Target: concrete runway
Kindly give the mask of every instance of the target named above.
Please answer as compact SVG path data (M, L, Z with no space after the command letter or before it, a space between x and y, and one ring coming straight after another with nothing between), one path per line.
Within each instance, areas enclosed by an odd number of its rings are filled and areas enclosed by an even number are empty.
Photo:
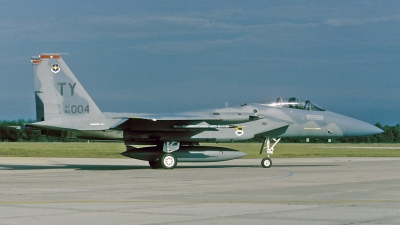
M274 166L266 170L260 166L261 159L253 160L237 160L215 163L179 163L175 170L153 170L144 162L131 159L72 159L50 158L0 158L0 224L197 224L378 224L400 224L400 158L351 158L273 159Z

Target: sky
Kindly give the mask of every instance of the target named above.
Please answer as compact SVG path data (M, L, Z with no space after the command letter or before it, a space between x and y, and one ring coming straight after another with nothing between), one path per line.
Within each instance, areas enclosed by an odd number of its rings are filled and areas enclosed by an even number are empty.
M35 119L33 72L30 57L46 53L69 53L61 56L102 111L111 112L170 113L184 111L224 107L226 102L231 106L281 97L300 97L308 99L328 110L375 124L394 125L400 123L400 1L310 1L293 0L261 1L172 1L133 1L90 1L42 1L0 0L0 120Z

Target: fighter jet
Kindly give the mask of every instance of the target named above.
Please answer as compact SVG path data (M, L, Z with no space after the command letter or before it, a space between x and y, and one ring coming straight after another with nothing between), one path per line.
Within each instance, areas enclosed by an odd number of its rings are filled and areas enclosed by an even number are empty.
M276 145L283 137L322 137L326 138L364 136L382 133L382 130L368 123L325 110L310 100L295 97L285 98L280 97L265 101L257 102L231 107L167 114L125 113L111 113L101 112L59 54L51 54L47 53L31 58L34 71L35 94L37 122L26 124L20 128L40 130L42 134L66 138L76 138L102 140L119 140L125 143L126 151L120 154L128 157L148 161L151 168L158 168L171 169L175 168L178 162L214 162L235 159L247 155L242 152L227 148L203 146L198 143L223 142L232 142L253 139L262 140L260 154L266 149L266 157L261 160L262 167L268 168L273 164L270 156L274 151Z

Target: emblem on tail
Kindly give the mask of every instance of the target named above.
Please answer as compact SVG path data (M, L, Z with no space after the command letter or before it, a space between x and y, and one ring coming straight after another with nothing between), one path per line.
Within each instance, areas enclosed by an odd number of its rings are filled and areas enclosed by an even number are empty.
M60 67L58 63L54 63L56 64L52 64L51 67L51 71L55 74L59 72L61 70Z

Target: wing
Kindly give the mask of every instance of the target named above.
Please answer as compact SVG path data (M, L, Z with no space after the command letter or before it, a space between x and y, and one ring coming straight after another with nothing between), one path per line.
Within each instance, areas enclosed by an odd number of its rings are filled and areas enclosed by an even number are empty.
M121 117L121 122L110 128L112 129L123 130L168 130L191 129L206 129L227 128L231 128L235 127L233 124L243 123L260 119L262 118L253 114L247 113L213 113L194 113L172 114L150 115L143 116L137 117Z

